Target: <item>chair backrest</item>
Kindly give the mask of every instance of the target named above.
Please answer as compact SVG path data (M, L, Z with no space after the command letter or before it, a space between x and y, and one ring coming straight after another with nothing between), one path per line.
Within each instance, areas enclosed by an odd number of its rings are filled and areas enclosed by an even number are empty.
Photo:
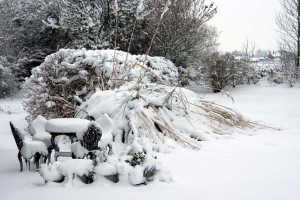
M90 124L87 130L88 131L85 131L83 135L82 140L80 140L81 145L87 149L88 151L97 150L99 149L98 144L99 140L100 141L102 134L102 130L98 127L93 124Z
M20 151L23 146L23 143L22 136L20 132L17 128L16 129L11 121L10 124L11 130L15 140L17 146Z

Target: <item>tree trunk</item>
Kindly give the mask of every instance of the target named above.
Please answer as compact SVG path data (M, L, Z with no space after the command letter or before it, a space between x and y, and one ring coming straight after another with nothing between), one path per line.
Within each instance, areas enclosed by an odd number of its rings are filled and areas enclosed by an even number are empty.
M296 60L297 69L299 69L300 61L300 0L298 0L297 11L297 19L298 17L297 24L298 29L297 40L297 62Z

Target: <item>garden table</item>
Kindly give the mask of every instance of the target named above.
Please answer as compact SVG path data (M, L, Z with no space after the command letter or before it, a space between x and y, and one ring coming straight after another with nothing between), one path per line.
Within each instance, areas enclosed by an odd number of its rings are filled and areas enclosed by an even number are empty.
M77 140L76 133L80 131L86 131L90 122L89 120L76 118L55 118L57 119L52 119L47 121L45 126L45 130L50 133L51 137L51 142L52 150L53 148L56 152L60 152L58 146L55 142L55 138L60 135L64 135L70 138L71 142L72 143ZM48 163L50 162L50 158L51 154L48 154Z

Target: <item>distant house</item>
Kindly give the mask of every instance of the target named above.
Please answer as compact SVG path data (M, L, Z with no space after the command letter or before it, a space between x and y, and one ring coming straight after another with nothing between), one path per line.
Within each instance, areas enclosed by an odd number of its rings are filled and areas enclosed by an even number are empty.
M275 59L274 53L272 53L271 50L267 56L267 58L272 59L272 60ZM274 51L273 50L273 52L274 52Z
M266 54L257 54L257 56L255 56L248 58L246 56L242 55L235 55L235 60L241 61L245 61L248 60L248 62L252 63L256 63L260 62L268 64L272 63L277 60L280 59L280 53L277 51L269 51L269 53L268 54L266 50L265 53Z

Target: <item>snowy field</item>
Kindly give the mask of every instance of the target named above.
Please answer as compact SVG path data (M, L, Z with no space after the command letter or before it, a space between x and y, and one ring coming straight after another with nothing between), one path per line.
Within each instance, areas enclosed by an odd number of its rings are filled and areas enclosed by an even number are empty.
M164 164L172 173L174 181L170 183L153 182L145 186L135 186L106 182L88 185L79 184L73 187L62 187L54 183L45 184L41 176L32 167L31 171L20 172L17 156L17 148L9 128L9 121L15 121L19 127L25 127L26 123L24 119L27 114L22 111L21 98L0 100L0 200L27 199L75 199L163 199L231 199L251 200L300 199L300 88L289 88L281 86L275 87L242 86L229 91L235 100L235 104L228 98L219 94L202 93L198 88L191 88L195 91L198 91L200 96L213 100L218 103L237 109L250 119L271 127L282 129L280 130L268 129L249 131L245 134L231 136L226 139L222 139L202 142L201 150L196 152L188 150L179 149L169 154L158 154Z

